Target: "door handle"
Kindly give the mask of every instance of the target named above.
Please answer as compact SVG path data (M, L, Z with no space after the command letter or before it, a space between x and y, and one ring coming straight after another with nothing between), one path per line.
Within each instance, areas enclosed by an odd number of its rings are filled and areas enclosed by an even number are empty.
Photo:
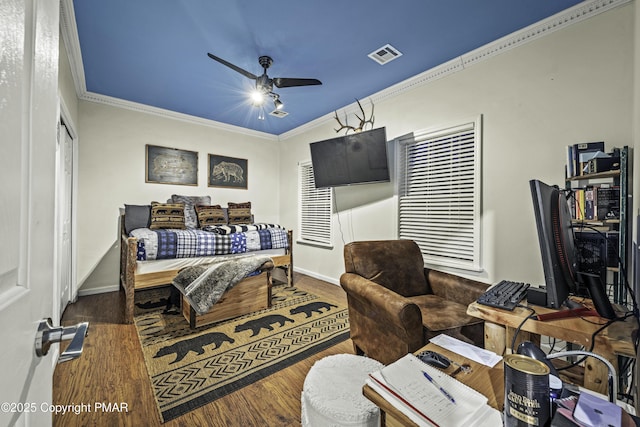
M82 322L72 326L64 327L54 327L51 323L51 318L40 320L36 337L35 344L36 356L41 357L47 354L51 344L68 340L71 340L71 342L65 351L59 356L58 363L69 361L78 358L82 353L83 349L84 339L88 334L89 322Z

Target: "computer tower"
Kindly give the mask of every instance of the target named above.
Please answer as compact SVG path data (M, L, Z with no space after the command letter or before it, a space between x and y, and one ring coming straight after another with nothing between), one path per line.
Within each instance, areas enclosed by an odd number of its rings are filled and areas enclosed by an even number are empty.
M609 231L605 232L583 231L576 231L575 236L575 242L577 257L577 271L592 274L598 275L603 283L607 283L607 267L618 267L618 259L617 255L618 245L618 232ZM578 295L583 296L589 296L588 290L585 283L578 290Z

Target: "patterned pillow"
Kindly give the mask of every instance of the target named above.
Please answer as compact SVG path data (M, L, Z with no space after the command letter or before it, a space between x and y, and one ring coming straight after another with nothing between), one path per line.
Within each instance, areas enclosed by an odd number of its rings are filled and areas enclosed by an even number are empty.
M208 206L200 205L196 205L195 209L197 216L200 229L208 226L225 225L227 222L223 208L219 205Z
M195 208L196 205L211 205L211 196L193 196L177 195L175 194L171 196L171 202L175 204L180 203L184 204L184 208L185 228L198 228L198 220Z
M169 228L176 229L185 229L184 204L178 203L171 204L165 203L152 202L151 207L151 220L150 229L165 229Z
M251 203L252 202L236 203L228 202L228 225L249 224L252 222Z

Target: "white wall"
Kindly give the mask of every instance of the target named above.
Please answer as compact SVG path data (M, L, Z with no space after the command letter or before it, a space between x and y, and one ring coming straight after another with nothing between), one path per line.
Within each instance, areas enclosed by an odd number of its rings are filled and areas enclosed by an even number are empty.
M632 112L634 3L578 23L476 64L462 71L378 102L375 106L376 127L386 126L388 139L414 131L483 115L483 186L482 250L484 271L478 274L458 273L492 283L502 279L522 280L535 284L544 283L528 181L534 178L564 187L565 146L580 142L605 140L607 149L632 144ZM336 192L341 228L346 241L396 238L396 201L391 183L340 188ZM296 170L298 162L310 159L308 143L336 136L333 122L328 121L285 140L281 158L281 221L297 225L297 210L292 207L297 199ZM336 283L344 268L342 254L343 246L337 216L333 250L297 244L294 254L296 268Z
M198 195L210 195L214 204L251 201L253 213L258 221L274 223L279 221L279 145L277 141L216 129L211 127L81 100L79 106L79 154L77 224L78 276L82 294L117 288L119 281L119 256L118 225L119 209L126 204L148 204L152 201L166 201L173 194ZM199 152L198 186L191 186L145 183L145 144L177 148ZM212 188L207 186L208 153L248 159L248 190Z

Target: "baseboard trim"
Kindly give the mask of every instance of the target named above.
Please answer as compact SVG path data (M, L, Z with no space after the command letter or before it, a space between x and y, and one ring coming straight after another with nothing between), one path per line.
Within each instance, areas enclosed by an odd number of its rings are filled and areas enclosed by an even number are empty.
M111 292L118 291L120 287L119 285L110 285L108 286L98 287L94 288L84 289L82 288L78 290L78 295L79 297L92 295Z
M314 278L320 280L339 286L339 280L337 279L321 275L315 272L310 271L305 269L294 267L294 272L298 272Z

